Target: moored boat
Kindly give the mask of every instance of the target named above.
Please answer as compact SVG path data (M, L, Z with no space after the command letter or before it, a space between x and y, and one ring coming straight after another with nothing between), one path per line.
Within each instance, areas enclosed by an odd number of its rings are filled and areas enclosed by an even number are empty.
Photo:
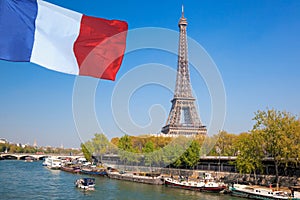
M150 184L155 185L163 185L163 179L160 173L153 173L135 172L126 172L120 171L122 172L114 171L109 171L108 173L108 177L112 179L115 179L129 181L140 183Z
M77 166L61 166L60 170L61 169L63 171L69 172L72 173L78 173L82 170L79 169L81 168Z
M210 173L205 173L205 178L201 180L197 181L188 180L188 178L185 179L181 178L180 178L177 180L171 177L172 178L165 178L164 181L166 186L184 189L193 190L204 192L220 192L226 189L226 187L227 187L225 183L217 181L214 179L212 177Z
M86 190L94 190L95 184L95 178L81 178L75 181L75 186L78 188Z
M106 169L102 168L90 167L83 167L80 172L84 174L93 175L107 176L107 172Z
M235 196L253 199L257 199L268 200L272 199L283 200L291 199L292 200L300 200L300 193L298 192L294 192L294 194L286 192L287 191L280 191L268 188L264 188L257 186L253 186L238 184L232 184L229 188L230 191L233 196Z
M61 160L57 158L51 157L47 157L43 163L43 166L45 166L50 169L60 169L61 167Z

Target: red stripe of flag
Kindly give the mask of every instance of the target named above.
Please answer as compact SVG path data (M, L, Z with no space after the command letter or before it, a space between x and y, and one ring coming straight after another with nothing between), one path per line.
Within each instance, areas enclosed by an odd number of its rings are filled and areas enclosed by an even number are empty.
M125 50L126 46L126 38L128 27L127 23L123 21L115 20L108 20L100 18L91 17L83 15L81 21L80 32L74 44L73 48L77 61L79 68L79 75L92 76L98 78L104 79L115 80L116 73L117 73L121 65Z

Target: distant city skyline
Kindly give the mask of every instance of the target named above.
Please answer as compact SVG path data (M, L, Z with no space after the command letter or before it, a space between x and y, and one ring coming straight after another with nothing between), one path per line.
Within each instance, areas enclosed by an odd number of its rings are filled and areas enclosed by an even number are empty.
M288 111L295 115L300 115L300 78L300 39L300 1L296 0L284 1L259 0L231 1L213 0L195 1L144 1L142 5L139 1L107 1L101 2L89 0L85 1L79 0L47 0L48 2L92 16L128 21L129 31L137 28L152 27L164 28L178 31L178 21L181 15L181 7L184 3L185 15L188 21L187 34L204 48L216 64L223 80L226 94L226 117L223 130L236 134L252 130L254 112L271 108ZM113 93L119 82L139 66L151 63L158 63L168 67L174 74L170 73L168 77L171 87L175 87L175 78L177 63L177 55L157 49L142 49L126 54L115 82L73 76L48 70L31 63L15 63L0 60L0 137L16 143L31 144L36 140L38 146L54 146L58 147L62 144L66 147L79 147L80 143L85 141L95 133L102 131L110 138L115 136L119 137L125 134L120 129L127 129L132 135L145 134L136 132L129 127L118 127L112 109L112 103ZM162 122L154 120L155 126L146 133L156 133L164 124L171 106L170 101L173 96L173 91L156 84L149 84L138 88L132 93L129 99L123 101L129 105L130 117L134 123L140 126L147 126L151 121L148 110L152 108L157 119L162 118ZM93 128L89 118L82 122L82 127L76 126L73 117L74 84L79 80L85 81L87 85L95 86L95 114L102 129ZM203 77L190 65L192 86L196 97L202 123L208 125L210 121L212 109L210 95ZM148 76L156 76L164 79L155 70L163 67L155 66L152 74L145 74L138 77L136 81L143 81ZM130 37L127 41L127 48L133 40ZM159 105L164 110L158 109L153 105ZM178 38L173 45L178 46ZM157 38L163 41L169 38Z
M31 142L25 142L27 143L21 142L10 141L5 138L0 138L0 144L6 144L4 143L11 144L15 144L23 147L26 146L41 147L47 147L60 148L64 148L64 145L62 144L60 144L60 146L43 145L39 145L37 141L35 140Z

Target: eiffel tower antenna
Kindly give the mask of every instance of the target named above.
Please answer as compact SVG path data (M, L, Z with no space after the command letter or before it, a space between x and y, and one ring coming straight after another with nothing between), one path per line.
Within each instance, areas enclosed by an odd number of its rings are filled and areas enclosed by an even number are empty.
M178 56L177 71L176 84L175 88L174 97L172 101L172 105L166 124L162 129L162 133L172 136L177 136L181 135L190 136L194 136L199 134L206 135L207 131L206 127L202 125L195 104L195 99L192 94L189 69L188 64L187 39L186 29L187 25L187 20L184 16L184 6L182 5L182 14L178 24L180 32L179 41Z

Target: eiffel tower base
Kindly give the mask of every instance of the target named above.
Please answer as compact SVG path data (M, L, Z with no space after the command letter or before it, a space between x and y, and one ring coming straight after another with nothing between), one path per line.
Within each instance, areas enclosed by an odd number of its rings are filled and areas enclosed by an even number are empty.
M197 126L199 127L191 126L175 126L167 125L162 128L162 133L163 133L171 137L184 136L188 137L192 136L203 135L205 136L207 132L207 130L205 126Z

